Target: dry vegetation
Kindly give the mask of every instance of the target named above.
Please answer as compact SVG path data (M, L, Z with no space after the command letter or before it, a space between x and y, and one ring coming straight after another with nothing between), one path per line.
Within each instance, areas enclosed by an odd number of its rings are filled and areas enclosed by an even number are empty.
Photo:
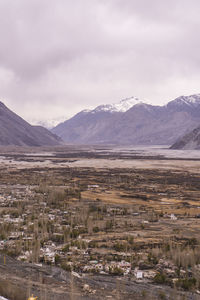
M175 294L182 299L189 297L187 291L193 292L195 299L199 299L200 277L200 173L178 170L110 168L94 168L62 167L58 165L72 158L72 156L58 154L50 159L55 163L54 167L20 167L14 164L2 167L0 177L0 188L1 192L0 205L0 245L1 253L22 261L56 266L66 271L76 272L76 276L91 278L97 276L109 276L117 283L113 293L107 292L113 299L122 299L119 293L127 292L127 298L134 294L145 299L146 295L145 286L153 290L155 286L161 286L161 290L152 293L152 299L174 299ZM90 283L89 287L82 286L79 293L87 294L96 299L101 299L98 288ZM13 296L0 286L0 290L12 300ZM15 159L24 161L28 159L21 153ZM43 161L47 157L35 156L31 160ZM139 281L141 287L136 289L134 283ZM124 290L118 287L120 282L121 286L125 279ZM132 283L132 291L125 286ZM13 159L13 155L9 154L9 159ZM142 278L138 279L140 271Z

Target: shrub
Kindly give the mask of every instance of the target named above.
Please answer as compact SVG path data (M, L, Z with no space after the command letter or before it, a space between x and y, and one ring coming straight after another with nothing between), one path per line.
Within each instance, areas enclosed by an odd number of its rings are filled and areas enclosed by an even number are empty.
M176 286L179 287L183 288L183 289L188 291L189 290L193 289L195 287L196 283L196 279L193 277L191 278L180 279L176 282Z
M160 273L158 273L158 275L157 273L153 279L154 282L158 284L165 284L167 280L166 276L164 274Z
M68 252L69 250L69 245L65 245L62 250L64 252Z
M61 261L61 257L57 254L55 256L55 265L58 265Z
M61 268L65 270L66 271L67 271L71 272L72 270L71 266L69 264L63 263L61 264Z
M121 268L116 266L117 267L114 267L109 269L109 273L113 275L119 276L123 275L123 270Z
M77 229L73 229L70 234L71 238L77 238L79 235L79 230Z
M160 291L158 297L159 295L159 299L163 300L167 299L166 296L166 294L162 291Z
M128 250L127 249L127 247L128 245L124 243L120 243L118 242L114 244L113 247L114 250L120 252Z
M111 230L113 227L113 221L111 220L107 220L106 223L105 229L107 230Z
M94 227L93 228L93 232L95 233L99 232L99 228L100 227L96 226Z

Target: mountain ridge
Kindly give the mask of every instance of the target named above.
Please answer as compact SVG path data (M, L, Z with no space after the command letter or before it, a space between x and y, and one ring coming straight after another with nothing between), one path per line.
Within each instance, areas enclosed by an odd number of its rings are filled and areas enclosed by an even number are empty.
M80 112L70 119L58 125L52 129L52 132L60 136L65 142L77 144L81 143L90 144L139 144L143 145L162 144L160 145L172 144L180 137L199 125L200 123L200 94L188 96L181 96L173 100L162 106L149 104L134 97L128 98L129 104L134 104L129 106L127 105L126 109L121 109L120 104L124 104L123 100L114 105L101 105L92 110Z
M0 145L7 146L7 145L24 146L53 146L61 144L62 141L61 138L52 133L45 128L40 126L33 126L19 116L8 108L1 100L0 102Z

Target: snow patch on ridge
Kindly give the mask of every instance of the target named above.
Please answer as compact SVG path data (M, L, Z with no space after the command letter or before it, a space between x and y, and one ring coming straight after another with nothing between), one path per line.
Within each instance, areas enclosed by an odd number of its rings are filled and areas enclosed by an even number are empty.
M195 94L197 95L192 95L184 98L186 98L186 102L193 104L199 105L200 101L200 94Z
M186 96L181 96L174 100L175 101L170 101L176 103L177 103L181 105L182 104L186 104L186 105L195 107L199 105L200 103L200 94L194 94L196 95Z

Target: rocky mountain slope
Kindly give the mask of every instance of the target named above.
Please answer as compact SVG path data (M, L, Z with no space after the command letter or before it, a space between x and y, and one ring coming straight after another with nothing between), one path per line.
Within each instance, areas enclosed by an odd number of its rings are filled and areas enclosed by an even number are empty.
M145 103L135 98L126 99L117 104L103 105L99 106L93 110L84 110L65 122L61 123L51 130L68 143L77 144L128 144L153 145L157 144L164 145L173 144L176 140L196 127L200 124L200 94L189 96L182 96L174 100L163 106L156 106Z
M0 104L0 145L32 146L45 146L43 145L52 146L57 145L61 143L61 139L60 138L43 127L39 126L32 126L5 106L1 101Z
M171 147L171 149L184 149L199 150L200 148L200 126L196 128L189 133L185 135L176 141Z

